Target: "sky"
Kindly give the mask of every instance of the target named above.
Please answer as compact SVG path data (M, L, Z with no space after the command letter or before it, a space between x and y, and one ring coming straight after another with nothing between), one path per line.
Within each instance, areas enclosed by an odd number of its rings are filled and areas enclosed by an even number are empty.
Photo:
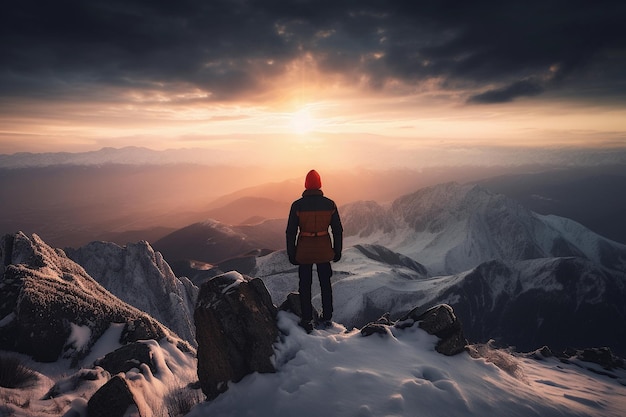
M623 150L626 146L626 37L623 30L626 8L624 1L442 1L432 2L353 0L252 1L248 0L63 0L59 1L26 0L4 4L0 26L0 155L21 152L86 152L104 147L143 146L157 150L177 148L202 148L231 152L275 164L325 160L330 164L384 162L401 165L477 157L515 160L523 150L529 161L542 150Z

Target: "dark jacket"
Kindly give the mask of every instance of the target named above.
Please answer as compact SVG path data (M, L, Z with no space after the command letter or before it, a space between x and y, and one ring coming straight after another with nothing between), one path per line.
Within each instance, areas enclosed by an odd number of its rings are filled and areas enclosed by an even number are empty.
M336 204L330 199L324 196L322 190L305 190L301 198L293 202L290 211L286 231L286 244L289 260L294 264L310 264L328 262L332 260L337 261L341 258L343 229ZM332 232L332 242L329 232L329 225Z

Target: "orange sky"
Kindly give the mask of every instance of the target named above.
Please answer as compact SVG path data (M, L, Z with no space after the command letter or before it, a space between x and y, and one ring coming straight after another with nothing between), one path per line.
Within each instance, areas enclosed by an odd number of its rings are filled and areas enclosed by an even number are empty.
M277 9L272 2L209 3L192 0L172 10L158 2L148 6L131 1L109 6L87 0L80 9L63 9L71 4L31 9L20 3L10 4L2 37L8 53L0 66L0 155L21 152L83 152L107 147L140 146L158 150L174 148L207 148L245 160L262 160L274 165L324 161L328 164L405 166L466 161L469 157L492 163L518 163L517 150L528 150L525 158L531 161L544 149L624 149L626 145L626 49L616 36L621 30L623 6L599 10L583 3L564 11L556 4L533 0L513 14L500 1L471 7L460 3L449 6L371 3L357 4L301 2ZM547 12L559 13L559 20L542 19ZM579 20L592 12L595 19Z
M566 147L621 148L626 146L626 106L590 105L563 102L557 98L536 100L531 98L514 103L473 106L465 104L448 92L435 90L413 95L395 96L378 92L327 86L315 92L296 84L289 89L284 87L283 96L253 102L203 103L180 95L153 97L125 97L111 102L69 103L31 102L26 100L0 115L0 153L69 151L73 152L95 150L104 147L143 146L158 150L172 148L207 148L239 154L243 160L262 158L269 163L278 164L304 161L368 165L377 161L406 166L423 163L428 154L457 161L453 154L460 149L476 147L528 148L543 147Z

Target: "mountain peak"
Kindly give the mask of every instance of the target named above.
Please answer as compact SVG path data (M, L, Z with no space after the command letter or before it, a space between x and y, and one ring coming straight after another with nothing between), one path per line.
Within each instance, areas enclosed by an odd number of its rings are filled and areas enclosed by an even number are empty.
M89 353L93 345L113 323L126 323L121 337L128 341L149 338L159 340L166 336L177 339L168 329L147 314L119 300L97 282L79 265L67 257L62 250L50 248L36 234L30 238L20 232L14 235L5 235L0 242L0 257L4 260L0 275L0 281L3 287L0 296L0 317L4 318L0 333L0 348L25 353L40 361L54 361L61 357L70 359L76 364Z

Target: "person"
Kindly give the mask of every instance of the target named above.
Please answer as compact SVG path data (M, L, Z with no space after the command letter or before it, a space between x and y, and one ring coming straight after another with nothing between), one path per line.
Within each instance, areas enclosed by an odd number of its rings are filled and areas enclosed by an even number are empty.
M332 272L330 261L338 262L341 258L342 248L343 230L338 210L334 201L324 196L322 189L321 178L317 171L311 169L306 176L304 184L305 188L301 198L293 202L291 206L286 231L286 240L287 254L291 263L298 266L299 286L299 295L302 314L300 325L309 333L313 328L313 320L311 298L311 290L313 271L313 264L315 264L320 285L322 302L322 320L327 326L331 323L333 311L333 304L331 280ZM329 232L329 226L332 233L332 242Z

